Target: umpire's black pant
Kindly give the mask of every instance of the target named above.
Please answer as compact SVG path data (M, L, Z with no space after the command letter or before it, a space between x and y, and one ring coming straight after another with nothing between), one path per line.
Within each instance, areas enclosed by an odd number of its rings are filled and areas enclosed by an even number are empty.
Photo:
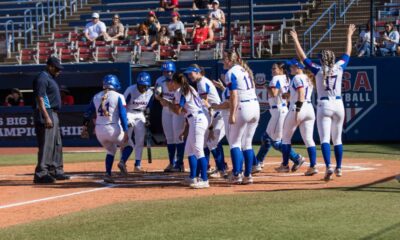
M35 177L41 178L42 177L49 174L56 175L60 174L64 174L63 165L62 143L59 122L58 114L52 111L48 111L53 121L53 128L45 128L45 125L41 123L36 123L35 128L38 144L39 149L38 154L38 160L37 165L35 171Z

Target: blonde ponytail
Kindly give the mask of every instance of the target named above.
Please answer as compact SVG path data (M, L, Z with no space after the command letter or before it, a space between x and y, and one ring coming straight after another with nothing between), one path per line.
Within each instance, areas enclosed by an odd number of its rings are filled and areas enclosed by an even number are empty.
M105 103L108 98L108 89L105 89L104 91L104 95L102 97L101 102L101 106L103 113L104 116L109 117L110 115L107 108Z

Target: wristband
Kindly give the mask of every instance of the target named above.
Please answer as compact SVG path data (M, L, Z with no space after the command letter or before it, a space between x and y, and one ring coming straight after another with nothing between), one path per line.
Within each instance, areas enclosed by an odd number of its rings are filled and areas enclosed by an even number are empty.
M296 108L296 112L300 112L301 108L303 104L303 102L297 101L296 103L295 101Z

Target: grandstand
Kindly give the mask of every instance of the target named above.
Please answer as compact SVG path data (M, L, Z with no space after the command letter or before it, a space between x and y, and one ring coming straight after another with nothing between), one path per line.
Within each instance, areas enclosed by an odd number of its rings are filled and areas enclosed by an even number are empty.
M215 43L204 45L182 45L177 47L163 46L152 48L143 46L137 50L133 48L132 40L137 33L137 27L143 20L150 10L156 11L159 1L155 0L144 1L112 0L48 0L18 1L0 0L0 33L4 42L3 63L8 64L43 64L49 55L56 55L64 62L129 62L150 65L167 59L182 60L204 59L203 60L221 59L222 51L226 46L229 31L226 26L215 30ZM254 46L256 58L289 58L295 55L294 50L288 39L288 31L293 28L305 39L304 44L309 44L308 48L316 52L322 48L329 48L342 53L344 46L344 37L348 23L365 24L369 18L369 0L350 1L338 0L334 1L306 0L254 0ZM251 37L248 1L240 0L231 0L231 31L230 43L238 49L243 58L251 57ZM122 22L126 27L126 40L109 42L99 41L88 43L81 40L82 30L86 23L90 20L92 11L100 13L101 19L109 27L113 14L118 13ZM187 41L190 42L194 22L199 15L206 15L209 10L192 10L192 0L180 0L179 5L179 12L187 30ZM378 26L388 19L395 21L399 14L398 8L400 4L393 1L375 1L379 14ZM170 13L157 11L156 14L162 26L168 24L170 19ZM227 12L227 0L221 0L221 9ZM331 37L321 37L332 26ZM342 8L348 7L345 16L341 17ZM321 42L315 45L321 38Z

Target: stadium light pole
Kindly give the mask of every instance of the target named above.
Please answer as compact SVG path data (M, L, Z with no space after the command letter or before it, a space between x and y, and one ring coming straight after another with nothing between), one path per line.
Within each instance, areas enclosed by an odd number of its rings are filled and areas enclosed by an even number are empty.
M370 49L370 56L375 56L374 49L374 45L375 31L374 14L374 0L370 0L370 36L371 40Z
M250 34L251 40L250 38L251 50L251 59L253 59L255 58L254 45L254 17L253 0L249 0L250 16Z
M227 40L226 49L230 49L231 47L231 0L229 0L226 2L227 6L227 18L228 16L227 23Z

